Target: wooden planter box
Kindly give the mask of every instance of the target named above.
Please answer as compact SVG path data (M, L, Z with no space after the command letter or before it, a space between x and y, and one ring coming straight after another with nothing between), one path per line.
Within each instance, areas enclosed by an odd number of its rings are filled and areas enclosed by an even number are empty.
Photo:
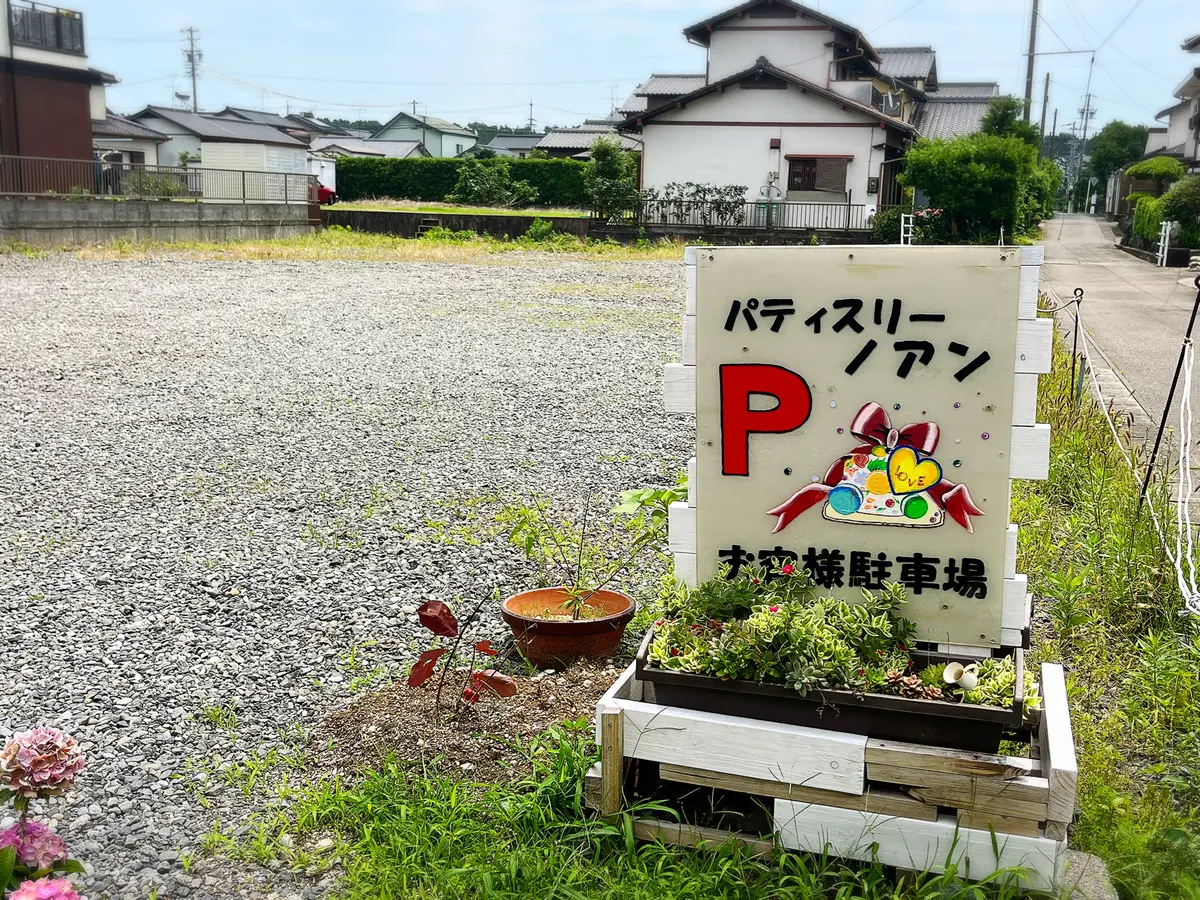
M646 659L654 631L650 632L639 648L635 664L636 679L653 684L656 698L663 705L863 735L873 738L932 744L960 750L996 752L1005 733L1023 730L1023 650L1014 651L1017 672L1016 691L1010 708L1004 708L829 689L803 695L783 685L746 681L732 681L657 668ZM921 666L952 661L946 655L914 652Z
M1001 869L1019 868L1025 888L1052 891L1061 878L1068 825L1075 811L1076 764L1062 667L1044 664L1040 673L1044 710L1031 744L1031 758L1002 756L670 706L659 702L657 683L639 680L635 665L630 666L597 704L597 736L602 758L586 778L585 793L590 804L607 816L622 810L625 763L634 759L658 764L659 776L665 781L742 793L767 800L773 813L772 833L744 834L668 821L638 819L633 829L639 838L686 846L740 840L756 853L769 854L781 848L879 862L904 869L942 871L951 862L969 879L981 880Z

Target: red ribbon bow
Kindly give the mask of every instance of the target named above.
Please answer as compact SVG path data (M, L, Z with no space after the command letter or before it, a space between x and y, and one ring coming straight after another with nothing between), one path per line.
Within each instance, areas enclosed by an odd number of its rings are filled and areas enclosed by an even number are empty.
M778 507L767 512L779 518L772 533L779 533L806 510L824 501L832 489L841 483L846 460L857 454L866 454L876 447L883 447L890 452L899 446L906 446L929 457L935 451L940 437L940 430L935 422L911 423L896 430L886 412L879 404L871 402L862 408L851 423L850 432L863 443L830 465L823 483L807 485ZM969 532L973 533L972 516L981 516L985 513L974 504L965 485L958 485L943 478L925 491L932 501Z

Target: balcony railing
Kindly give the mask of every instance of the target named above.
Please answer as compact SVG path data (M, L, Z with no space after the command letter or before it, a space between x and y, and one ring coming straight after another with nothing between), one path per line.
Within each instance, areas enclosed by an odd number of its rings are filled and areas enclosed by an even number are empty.
M79 12L22 0L10 0L10 31L12 44L80 55L85 54L82 16Z
M310 203L318 200L316 176L308 174L142 165L92 160L69 160L15 156L0 156L0 196L44 197L54 199L97 198L232 202Z
M632 221L642 225L670 225L697 228L760 228L814 230L866 230L871 227L868 209L864 204L773 201L696 201L646 200L624 217L617 217L615 221Z

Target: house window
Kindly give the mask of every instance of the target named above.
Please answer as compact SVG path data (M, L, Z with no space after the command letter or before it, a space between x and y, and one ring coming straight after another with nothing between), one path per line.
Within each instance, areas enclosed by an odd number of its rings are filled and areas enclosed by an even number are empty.
M788 192L818 192L845 193L847 169L849 157L833 158L816 157L812 158L792 157L789 161Z
M461 155L463 151L463 146L460 142L460 144L456 144L456 155Z

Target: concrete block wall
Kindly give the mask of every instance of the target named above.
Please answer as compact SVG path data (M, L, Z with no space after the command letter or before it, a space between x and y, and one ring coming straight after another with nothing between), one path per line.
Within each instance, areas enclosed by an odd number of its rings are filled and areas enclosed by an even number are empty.
M18 242L41 248L67 247L109 242L122 239L172 242L181 241L210 241L255 240L302 235L314 231L307 204L193 202L158 200L72 200L41 198L0 198L0 244Z

